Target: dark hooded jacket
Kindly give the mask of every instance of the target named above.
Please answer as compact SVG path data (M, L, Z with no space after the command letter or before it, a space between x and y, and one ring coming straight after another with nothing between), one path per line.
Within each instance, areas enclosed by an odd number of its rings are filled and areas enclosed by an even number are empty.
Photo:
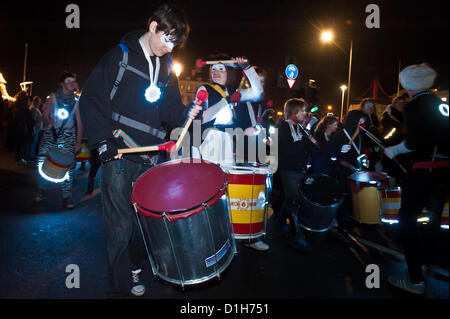
M80 102L80 112L83 125L91 147L97 147L99 142L109 139L113 139L118 148L126 148L121 138L114 138L113 131L117 129L121 129L140 146L156 145L164 141L153 135L112 120L112 112L116 113L147 125L158 130L163 130L163 122L174 128L182 126L186 113L182 101L176 76L171 74L168 63L169 56L160 57L160 70L157 83L162 92L161 98L155 103L148 102L145 98L145 90L151 85L148 80L128 70L125 71L114 98L110 101L110 94L119 70L119 64L122 60L123 54L121 47L116 46L107 53L100 61L90 75L82 91ZM149 66L138 40L146 32L142 30L126 34L120 41L129 49L128 64L147 75L149 74ZM139 162L143 159L138 155L125 155L130 160ZM153 55L151 59L154 67L156 66L156 59Z

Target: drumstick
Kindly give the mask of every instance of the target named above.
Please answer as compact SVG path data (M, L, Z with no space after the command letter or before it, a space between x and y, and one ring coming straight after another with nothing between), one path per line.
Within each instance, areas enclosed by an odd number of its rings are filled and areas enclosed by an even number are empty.
M374 141L383 151L386 147L381 143L381 141L377 139L374 135L364 128L362 127L360 127L372 141ZM398 165L401 170L405 173L407 172L406 170L400 163L396 158L392 158L391 160L392 160Z
M135 148L130 148L118 149L118 154L138 153L143 152L162 151L160 150L168 151L170 152L175 146L176 145L173 141L169 141L165 143L152 146L139 147Z
M360 132L360 127L358 126L353 135L351 139L348 144L351 145Z
M135 148L127 148L118 150L118 154L134 153L147 152L158 151L165 150L163 151L173 152L177 150L188 130L193 120L189 118L184 126L181 134L176 143L172 141L169 141L165 143L152 146L139 147ZM208 92L204 90L200 90L197 94L195 102L193 102L197 105L201 105L200 104L208 99Z
M173 152L178 150L180 145L184 138L193 120L189 118L184 126L182 131L175 145L174 149L170 150L169 151L169 152ZM208 100L208 92L205 90L200 90L197 94L195 99L194 104L199 105L201 105L203 102Z
M225 64L225 63L232 64L237 62L234 60L222 60L205 61L199 58L199 59L196 60L196 66L200 68L206 65L216 64L220 63ZM247 58L246 60L245 58L244 62L248 62Z

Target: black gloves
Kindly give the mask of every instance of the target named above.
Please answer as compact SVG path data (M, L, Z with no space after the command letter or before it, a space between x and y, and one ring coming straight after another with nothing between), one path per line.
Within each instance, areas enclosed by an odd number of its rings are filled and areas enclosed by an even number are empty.
M114 160L114 156L118 155L118 149L116 145L112 139L108 139L98 143L98 151L100 159L103 163L110 162L108 161Z

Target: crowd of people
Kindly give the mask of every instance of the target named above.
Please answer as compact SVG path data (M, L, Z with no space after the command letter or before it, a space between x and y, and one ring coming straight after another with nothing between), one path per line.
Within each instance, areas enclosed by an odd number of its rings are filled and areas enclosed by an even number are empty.
M41 102L41 98L37 96L32 97L28 95L26 91L20 91L14 96L15 101L4 100L0 96L0 137L3 148L10 152L15 153L15 160L18 165L26 165L36 160L37 148L41 130L43 126L43 121L42 116L43 106Z
M146 253L130 201L133 183L144 172L168 159L159 152L120 155L118 149L160 144L168 138L167 128L180 128L187 119L199 121L202 133L208 131L201 141L191 141L192 157L205 159L220 165L234 164L238 158L244 162L256 160L249 150L251 145L270 147L274 142L278 143L277 171L274 177L274 188L279 188L281 200L272 196L270 200L282 230L288 234L289 241L300 253L309 253L312 248L299 222L302 195L298 186L308 174L324 174L338 181L345 196L336 216L338 237L348 244L352 223L352 199L347 181L349 176L362 170L385 172L391 177L391 186L405 186L400 218L410 275L409 281L391 279L394 285L418 293L423 287L423 280L417 269L423 264L420 256L411 247L411 240L418 241L413 217L428 200L428 194L417 194L414 182L425 182L438 188L431 206L439 213L448 190L448 183L438 177L448 169L448 124L443 123L440 118L428 121L423 119L431 116L429 110L416 113L412 105L417 104L424 109L439 102L430 91L436 73L426 65L415 66L400 74L401 84L409 93L395 98L380 119L376 114L376 101L370 98L362 100L357 108L349 110L342 122L332 114L316 119L307 100L300 98L288 99L284 104L282 118L276 120L273 104L265 92L267 72L260 67L252 66L247 58L217 54L211 58L219 61L210 66L210 82L199 87L197 92L206 91L209 97L205 102L193 101L187 105L183 105L177 79L171 72L171 59L168 54L185 42L189 33L189 25L183 12L178 7L163 5L151 16L145 30L131 32L122 38L119 45L109 51L100 61L85 84L78 100L76 74L65 72L59 79L59 89L48 97L43 105L38 97L31 98L24 92L19 92L13 105L2 107L2 138L7 148L16 152L16 161L24 162L35 159L41 162L52 147L67 151L73 158L79 149L84 131L92 149L98 152L98 158L101 163L101 194L108 256L110 296L119 296L124 292L119 282L119 268L128 257L132 265L132 293L137 296L144 294L146 288L138 279L145 267ZM75 206L72 196L73 164L68 177L61 185L65 207L71 208ZM236 152L236 142L228 129L243 129L244 152ZM414 165L422 161L431 162L432 178L414 169ZM269 250L269 245L261 239L249 241L248 246L261 251ZM35 201L40 202L44 197L43 180L39 179ZM412 131L418 120L427 123L422 136ZM270 128L278 128L277 142L269 132ZM93 165L95 171L90 178L90 190L99 165ZM67 110L67 116L59 117L59 108ZM432 149L423 141L425 136ZM419 99L417 94L426 94Z

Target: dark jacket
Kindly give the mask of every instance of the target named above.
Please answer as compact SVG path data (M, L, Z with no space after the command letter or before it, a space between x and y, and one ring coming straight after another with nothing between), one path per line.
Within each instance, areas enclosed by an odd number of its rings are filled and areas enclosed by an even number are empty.
M395 145L401 142L405 137L405 132L402 112L399 111L391 106L390 105L386 111L383 114L381 122L382 126L381 134L383 138L382 140L386 146L390 146ZM384 138L395 128L396 129L392 135L388 139Z
M430 92L427 91L416 94L412 99L405 107L404 114L404 118L406 129L406 145L415 152L409 154L412 162L425 161L431 161L435 146L437 146L437 153L444 156L449 156L449 128L448 105L442 101L436 96Z
M82 123L91 146L97 147L98 143L107 139L113 139L119 148L126 147L120 138L114 138L112 132L117 129L121 129L127 134L140 146L156 145L164 141L153 135L112 120L112 111L159 130L163 130L162 123L166 123L173 128L182 126L185 112L180 93L176 76L170 75L167 65L168 56L160 57L160 70L157 85L162 90L162 96L156 103L150 103L145 98L145 90L151 85L148 80L128 70L124 74L117 91L112 101L110 99L110 94L119 69L119 64L122 60L123 53L120 47L116 46L107 53L100 61L90 75L82 91L82 95L80 99L80 112ZM129 50L128 65L129 65L148 75L149 71L149 66L138 40L146 31L130 32L121 39L121 43L127 46ZM142 161L138 155L125 155L129 160ZM154 69L156 65L156 57L151 57Z
M301 140L294 142L289 125L287 121L282 121L278 126L278 162L279 160L278 168L281 170L285 170L303 172L311 156L315 154L315 147L313 144L301 130L302 136Z

